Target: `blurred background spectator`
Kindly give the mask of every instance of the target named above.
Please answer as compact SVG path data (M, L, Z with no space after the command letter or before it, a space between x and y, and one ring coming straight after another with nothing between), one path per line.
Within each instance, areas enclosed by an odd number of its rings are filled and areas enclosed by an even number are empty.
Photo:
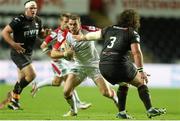
M43 20L44 25L50 28L54 28L58 26L58 18L61 12L71 12L76 13L81 15L82 24L91 25L95 25L98 27L102 27L116 23L116 17L123 9L130 8L134 8L140 13L141 17L141 27L139 31L141 36L142 48L144 52L145 56L145 63L180 63L180 51L179 47L180 43L179 39L180 33L178 30L180 27L180 1L178 0L144 0L37 0L38 4L42 11L39 11L39 15ZM20 6L27 0L0 0L0 32L4 26L9 23L13 16L15 16L25 9ZM0 35L0 59L9 59L7 55L9 54L9 48L7 44L1 39L3 39ZM42 54L39 48L39 45L42 40L38 42L37 41L36 50L33 58L39 60L46 59L46 56ZM100 51L101 48L101 43L97 43Z

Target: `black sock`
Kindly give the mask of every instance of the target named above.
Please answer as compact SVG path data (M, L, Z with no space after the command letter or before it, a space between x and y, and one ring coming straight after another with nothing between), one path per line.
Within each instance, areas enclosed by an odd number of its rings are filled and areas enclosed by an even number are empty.
M139 96L140 98L143 102L146 109L147 110L151 108L152 106L149 92L148 87L145 85L143 85L139 87L138 90Z
M71 96L70 96L66 98L66 100L71 107L72 110L74 108L73 104L74 105L73 97Z
M118 99L119 111L124 111L126 106L126 101L128 90L129 87L125 86L119 86L117 93Z
M22 91L24 87L25 87L30 83L24 79L22 80L19 81L21 82L16 82L16 84L15 84L13 92L16 94L21 94Z

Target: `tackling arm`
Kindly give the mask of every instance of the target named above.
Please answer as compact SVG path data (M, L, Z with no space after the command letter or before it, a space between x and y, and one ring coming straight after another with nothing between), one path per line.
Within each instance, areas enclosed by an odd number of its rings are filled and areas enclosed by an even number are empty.
M74 38L78 41L90 41L95 40L93 41L98 40L102 37L101 33L101 29L100 31L92 32L90 32L85 35L73 35L73 39Z

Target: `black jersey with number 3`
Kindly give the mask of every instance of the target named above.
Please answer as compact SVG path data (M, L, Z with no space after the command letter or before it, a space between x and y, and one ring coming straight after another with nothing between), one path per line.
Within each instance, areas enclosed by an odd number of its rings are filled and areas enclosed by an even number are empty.
M14 19L10 22L9 26L12 28L13 32L13 35L14 41L19 43L23 43L25 44L21 46L26 49L26 54L32 54L32 51L35 44L36 39L37 41L37 35L38 37L40 30L41 32L42 26L41 21L39 17L31 18L29 18L22 14L17 17L13 18ZM14 49L13 51L15 51Z
M137 69L129 59L128 57L128 53L131 49L131 47L130 47L132 43L139 43L140 39L138 33L134 31L130 28L123 28L116 26L112 26L104 29L103 28L102 34L102 38L104 41L104 43L102 51L100 57L100 61L99 66L101 73L106 80L110 82L112 84L117 84L120 82L128 82L132 80L133 80L137 73Z
M139 43L140 39L138 33L134 31L130 28L124 28L116 26L110 26L112 27L108 27L102 30L102 36L104 40L104 44L103 49L101 53L101 62L113 63L117 63L117 64L122 62L126 62L128 59L128 52L130 49L131 42L132 43Z

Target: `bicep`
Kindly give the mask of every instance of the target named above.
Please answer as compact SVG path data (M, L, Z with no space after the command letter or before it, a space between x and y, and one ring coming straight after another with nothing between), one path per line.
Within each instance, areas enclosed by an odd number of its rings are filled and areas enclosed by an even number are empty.
M8 25L2 30L2 36L5 38L9 36L10 36L10 35L13 31L11 27Z
M12 28L8 25L3 29L3 32L12 33L13 32Z

